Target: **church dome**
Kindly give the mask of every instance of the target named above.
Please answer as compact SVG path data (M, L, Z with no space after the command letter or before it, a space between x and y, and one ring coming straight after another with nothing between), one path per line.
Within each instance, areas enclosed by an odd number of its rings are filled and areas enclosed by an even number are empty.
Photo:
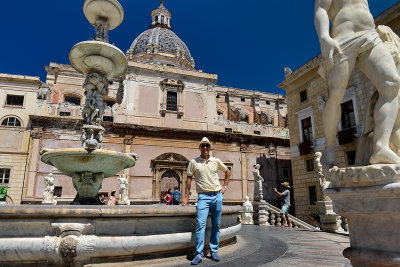
M132 61L156 64L192 69L194 68L194 61L185 43L171 30L170 23L171 14L164 6L162 0L160 6L152 12L152 24L149 30L147 30L138 36L133 42L130 48L127 52L128 59Z

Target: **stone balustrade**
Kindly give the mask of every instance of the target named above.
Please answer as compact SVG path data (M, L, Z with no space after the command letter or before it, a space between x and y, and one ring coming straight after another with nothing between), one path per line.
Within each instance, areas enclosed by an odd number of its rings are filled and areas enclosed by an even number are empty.
M280 214L280 210L274 206L268 203L264 203L267 209L267 214L268 218L267 221L267 225L280 227L281 225L282 227L282 220ZM318 229L295 217L291 215L289 215L291 222L293 228L301 228L306 229L312 231L319 231ZM241 211L242 217L244 212L246 211ZM245 212L247 213L255 213L257 212Z

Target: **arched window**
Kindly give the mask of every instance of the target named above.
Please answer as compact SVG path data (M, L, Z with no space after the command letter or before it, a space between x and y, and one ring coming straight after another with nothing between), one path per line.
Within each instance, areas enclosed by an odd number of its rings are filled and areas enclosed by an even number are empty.
M164 17L165 16L161 15L161 23L164 24Z
M4 119L1 124L3 126L20 127L21 127L21 123L20 120L14 117L9 117L5 119Z

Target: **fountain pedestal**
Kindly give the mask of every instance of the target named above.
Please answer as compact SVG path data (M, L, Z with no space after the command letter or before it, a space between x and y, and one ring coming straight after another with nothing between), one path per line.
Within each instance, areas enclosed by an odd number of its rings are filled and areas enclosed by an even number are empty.
M330 182L329 186L325 191L328 196L332 199L335 212L346 217L348 221L350 238L350 247L345 249L343 255L350 260L353 267L378 266L400 266L400 228L396 226L400 219L400 166L383 164L362 167L345 168L341 169L336 167L329 170L327 174L327 178Z
M332 232L336 232L339 228L337 223L339 215L334 212L333 209L333 204L331 200L326 200L324 201L318 201L317 204L319 212L321 227L322 231Z
M257 225L268 225L268 218L267 205L265 201L255 201L254 203L253 201L253 206L254 212L253 216L254 224Z

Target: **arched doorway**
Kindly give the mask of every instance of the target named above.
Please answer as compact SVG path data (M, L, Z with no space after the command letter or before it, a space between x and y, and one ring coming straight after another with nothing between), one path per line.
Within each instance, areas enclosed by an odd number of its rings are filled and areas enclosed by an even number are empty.
M165 196L169 188L173 190L176 185L181 192L183 196L185 193L186 180L187 178L186 171L189 161L183 156L179 154L170 152L161 155L152 160L153 174L153 201L157 203L158 202L164 202L163 197Z
M162 175L160 185L161 197L160 201L163 203L165 203L164 198L170 188L173 191L175 187L178 187L179 191L180 189L180 181L179 176L176 172L172 171L167 171Z

